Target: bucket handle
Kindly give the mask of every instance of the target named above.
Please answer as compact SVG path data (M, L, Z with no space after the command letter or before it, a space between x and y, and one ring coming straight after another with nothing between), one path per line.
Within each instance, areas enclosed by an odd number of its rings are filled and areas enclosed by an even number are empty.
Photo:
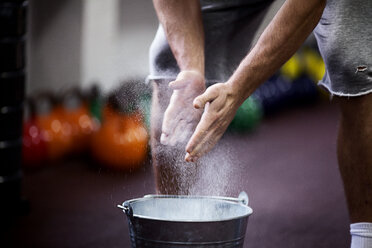
M238 197L238 198L229 197L215 196L210 197L206 196L199 196L197 197L204 198L221 200L225 200L239 203L247 206L249 202L249 198L246 192L245 191L241 191ZM147 194L149 195L145 195L144 198L170 198L181 197L176 195L165 195ZM181 196L182 197L186 198L189 197L194 197L192 196Z
M243 191L239 193L238 200L240 200L242 204L246 205L247 206L248 206L249 200L249 198L246 192L244 191Z
M133 218L133 210L131 206L129 201L124 202L122 205L117 205L117 207L122 209L129 218Z

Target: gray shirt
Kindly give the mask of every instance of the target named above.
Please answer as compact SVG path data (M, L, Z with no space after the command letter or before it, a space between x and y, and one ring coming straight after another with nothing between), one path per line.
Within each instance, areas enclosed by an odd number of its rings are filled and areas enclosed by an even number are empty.
M325 87L333 94L341 96L354 96L366 94L372 92L372 0L328 0L322 17L314 32L318 43L319 48L326 65L326 74L319 84ZM205 36L205 54L206 78L209 83L226 81L250 49L253 37L265 14L272 0L201 0L202 11ZM177 76L179 69L166 39L162 26L160 25L150 49L150 74L148 79L173 79Z
M205 35L205 74L207 82L225 82L233 72L250 49L252 40L272 0L201 0L202 15ZM159 25L155 38L150 48L150 74L147 79L173 79L177 76L179 69L176 61L172 53L166 38L163 28Z

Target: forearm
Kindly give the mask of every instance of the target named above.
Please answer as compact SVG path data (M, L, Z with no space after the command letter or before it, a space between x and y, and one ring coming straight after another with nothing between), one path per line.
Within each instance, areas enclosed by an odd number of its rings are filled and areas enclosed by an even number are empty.
M190 70L198 71L204 75L204 33L199 0L187 0L183 1L171 0L153 0L155 9L160 22L163 27L169 44L181 71Z
M287 0L260 37L257 43L249 53L243 60L228 82L237 93L239 103L242 103L259 85L265 81L283 65L298 49L317 24L322 14L326 1L322 0L300 1L302 0Z

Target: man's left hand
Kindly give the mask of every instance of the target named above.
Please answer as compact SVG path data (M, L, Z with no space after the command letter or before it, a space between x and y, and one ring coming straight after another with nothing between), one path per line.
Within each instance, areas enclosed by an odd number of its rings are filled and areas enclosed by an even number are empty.
M204 111L200 121L195 130L186 147L186 153L185 160L188 162L194 162L214 147L221 137L234 117L237 110L241 102L241 98L240 93L234 93L233 88L229 83L219 83L210 87L201 95L194 100L194 107L198 109L204 109Z

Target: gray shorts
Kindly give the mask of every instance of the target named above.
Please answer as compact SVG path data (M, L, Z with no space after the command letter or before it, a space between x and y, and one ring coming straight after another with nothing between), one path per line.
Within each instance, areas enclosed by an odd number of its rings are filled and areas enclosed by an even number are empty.
M372 1L358 0L328 0L322 17L318 25L314 31L315 36L317 40L320 52L326 65L326 72L324 78L318 83L327 89L331 94L339 96L361 96L372 92L372 30L371 26L372 20Z

